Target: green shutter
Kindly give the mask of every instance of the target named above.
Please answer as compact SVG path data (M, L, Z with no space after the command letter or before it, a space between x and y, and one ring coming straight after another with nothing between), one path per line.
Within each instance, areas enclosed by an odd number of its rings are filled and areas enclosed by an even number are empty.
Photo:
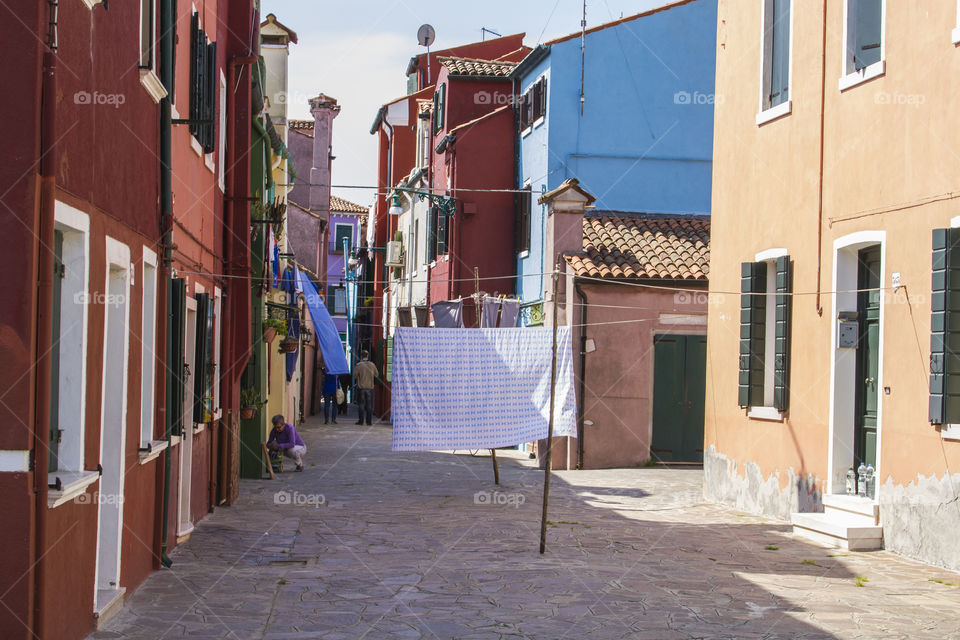
M960 358L955 357L960 349L960 268L960 229L933 229L931 320L931 338L929 420L935 424L960 423Z
M792 263L789 256L782 256L776 260L775 335L774 382L774 407L779 411L786 411L789 407L789 381L791 338L792 291Z
M335 315L335 286L328 286L327 290L326 303L327 308L330 315Z
M766 296L753 294L763 294L766 290L766 264L762 262L752 263L741 264L740 352L739 356L738 401L740 407L759 406L763 405L763 400Z
M59 446L62 432L59 423L60 362L61 320L62 298L62 280L64 276L64 266L62 261L63 243L63 231L54 231L53 281L51 321L50 376L49 452L48 471L57 471L59 467Z
M445 102L446 84L441 84L436 90L434 98L434 110L433 133L435 134L439 132L444 128L445 120Z
M167 311L167 323L166 412L167 428L170 433L177 435L182 434L182 424L184 400L184 366L185 296L186 288L184 278L174 278L168 282Z

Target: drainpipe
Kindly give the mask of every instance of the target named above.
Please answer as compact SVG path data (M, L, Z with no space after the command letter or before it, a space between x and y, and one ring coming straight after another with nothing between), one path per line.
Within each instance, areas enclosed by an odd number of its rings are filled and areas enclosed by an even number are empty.
M579 352L580 360L579 399L577 418L577 437L578 441L577 464L576 469L583 469L584 457L584 437L586 373L586 356L588 309L588 302L586 294L581 287L581 279L574 277L574 287L581 303L580 314L580 348Z
M46 533L49 461L50 388L51 363L49 353L52 341L53 283L53 262L49 249L54 243L54 223L57 157L56 142L56 106L57 84L56 80L58 4L56 0L48 0L48 35L42 62L41 85L39 231L39 240L36 305L34 313L36 320L35 414L33 440L33 488L35 500L35 557L31 569L34 587L31 632L35 637L44 637L44 621L42 608L44 592L44 546Z
M825 117L826 57L827 31L827 2L824 0L822 20L823 20L821 50L821 78L820 115L819 159L818 174L818 216L817 239L817 277L815 305L818 316L822 316L823 312L821 301L822 264L823 214L824 166L824 139Z
M159 332L158 354L167 354L167 334L166 325L169 287L168 283L172 276L172 194L171 143L172 129L170 96L173 89L174 77L172 66L173 58L175 19L173 12L173 0L161 0L160 11L161 32L160 43L161 81L168 94L161 100L160 157L161 170L160 183L162 246L163 252L159 280L165 285L160 287L159 313L165 322L164 330ZM164 398L163 419L167 446L164 452L163 480L159 488L162 493L161 504L160 564L168 568L173 564L167 553L167 541L169 510L169 492L171 472L172 434L166 412L166 374L159 376L159 397Z
M456 254L460 247L461 223L462 217L452 216L454 226L453 234L449 230L450 224L448 219L448 233L450 246L448 247L449 255L449 265L448 300L453 298L455 283L458 277L459 267L459 258ZM456 194L455 188L456 180L456 148L455 139L448 142L447 151L450 154L449 159L450 170L448 175L447 186L450 196L455 198Z

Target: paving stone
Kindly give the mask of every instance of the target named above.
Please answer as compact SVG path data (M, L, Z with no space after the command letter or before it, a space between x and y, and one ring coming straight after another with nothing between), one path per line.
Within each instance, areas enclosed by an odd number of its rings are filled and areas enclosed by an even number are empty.
M702 502L702 472L696 469L630 469L555 473L551 485L547 554L538 554L542 474L524 454L498 451L502 485L493 485L489 456L442 452L391 454L389 425L327 427L314 420L299 428L310 450L305 473L284 473L275 480L243 480L239 502L198 522L189 541L172 552L173 568L154 573L126 599L123 609L90 639L114 638L351 639L622 639L933 638L960 637L960 586L960 575L881 552L840 554L792 537L789 525ZM522 494L523 505L476 505L473 497L478 491ZM325 497L321 507L274 503L278 491ZM870 577L862 588L856 585L856 576Z

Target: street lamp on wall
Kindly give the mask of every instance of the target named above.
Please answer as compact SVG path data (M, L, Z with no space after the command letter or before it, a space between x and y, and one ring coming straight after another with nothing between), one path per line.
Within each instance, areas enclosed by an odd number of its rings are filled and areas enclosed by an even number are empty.
M399 194L395 193L392 197L391 202L391 206L389 209L388 214L392 216L398 216L402 214L403 210L400 201Z

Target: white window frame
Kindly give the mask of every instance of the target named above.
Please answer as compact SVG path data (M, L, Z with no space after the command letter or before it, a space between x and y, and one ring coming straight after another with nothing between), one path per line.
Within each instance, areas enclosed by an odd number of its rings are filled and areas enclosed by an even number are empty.
M55 228L64 233L63 260L65 273L61 289L60 389L58 419L62 434L58 456L60 469L50 473L50 480L55 482L55 475L66 485L64 474L84 474L85 424L86 407L89 311L91 301L89 293L90 265L90 225L88 215L60 201L55 201Z
M956 25L951 34L952 43L956 45L956 44L960 44L960 0L958 0L957 5L957 20Z
M138 41L138 62L140 83L155 103L159 103L168 93L156 73L158 52L156 35L158 26L158 0L140 0L140 15ZM141 65L144 47L143 30L143 24L146 18L143 5L147 1L153 14L152 23L153 53L148 67Z
M154 446L155 405L156 362L157 312L158 290L157 254L144 246L141 267L141 341L141 419L140 448L151 452Z
M844 11L842 49L841 56L843 74L839 80L838 85L840 92L885 74L886 51L886 18L887 0L881 0L881 27L880 60L858 71L854 67L854 58L849 54L848 43L851 37L855 38L855 25L850 18L855 15L856 3L860 0L844 0Z
M226 79L222 70L219 70L219 77L220 81L219 86L220 91L219 102L219 138L218 161L218 185L222 193L225 193L225 158L226 136Z
M768 106L768 101L770 76L767 63L768 59L772 54L772 34L768 35L773 26L769 23L773 14L772 7L774 0L761 0L761 41L760 76L761 80L759 96L759 106L755 121L757 126L759 126L788 114L792 112L792 74L794 43L794 1L790 0L790 15L788 57L788 88L791 98L772 107Z
M214 347L213 357L214 371L213 398L213 411L214 419L219 419L222 415L222 409L220 393L221 367L221 341L222 293L221 288L214 286Z
M775 248L766 250L756 254L754 261L766 263L766 297L764 329L765 333L764 346L764 404L760 406L750 406L748 412L748 417L762 420L783 421L784 414L774 407L775 353L776 331L776 264L777 258L789 255L786 248Z
M334 317L343 317L347 315L347 310L348 306L346 296L347 295L345 286L334 285L331 287L333 295L333 311L331 315ZM343 293L343 313L337 313L337 294L342 291Z

